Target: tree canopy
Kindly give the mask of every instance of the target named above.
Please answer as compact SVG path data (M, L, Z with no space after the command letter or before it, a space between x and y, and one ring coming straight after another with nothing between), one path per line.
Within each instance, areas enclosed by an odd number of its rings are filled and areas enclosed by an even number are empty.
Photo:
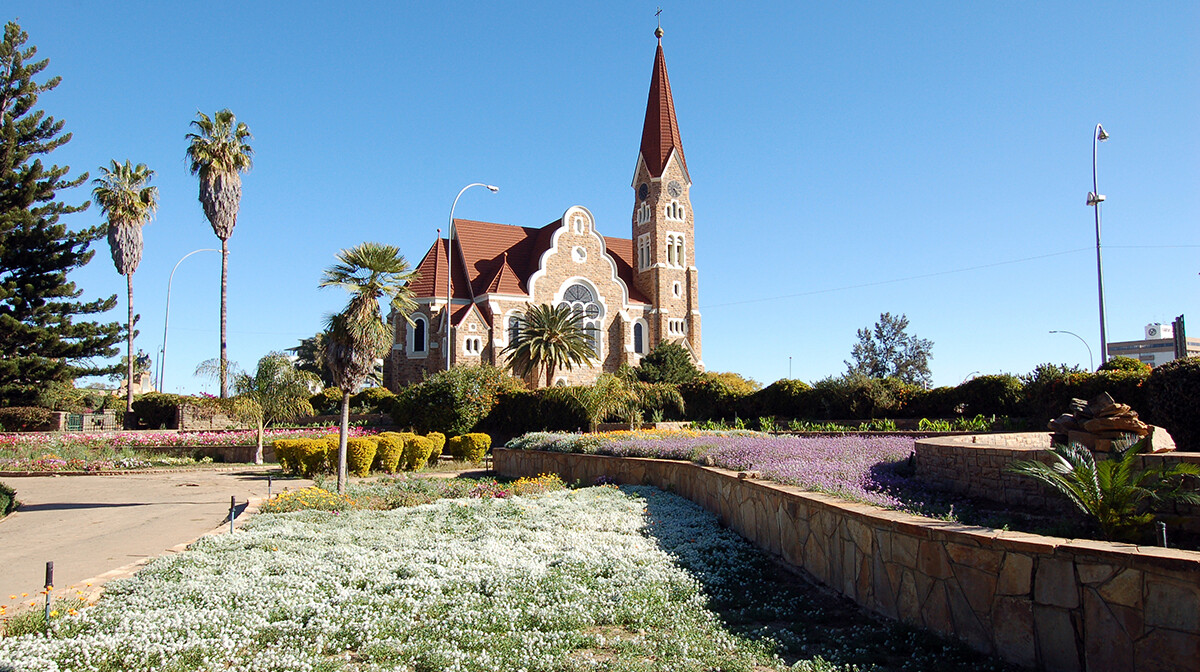
M70 179L69 166L45 165L41 159L69 141L72 134L63 132L64 123L35 108L40 94L55 89L61 78L34 81L47 67L49 59L35 60L36 47L24 46L29 36L14 22L7 23L0 47L0 405L22 405L34 403L40 391L51 382L65 383L79 376L110 374L118 370L118 365L96 364L95 359L115 356L123 331L118 322L100 323L85 318L111 310L116 304L116 296L90 301L79 301L83 291L67 278L68 273L87 264L95 253L87 248L105 232L99 226L72 231L59 221L60 216L87 209L88 202L71 206L55 198L88 179L86 173Z
M906 332L910 322L905 315L894 316L885 311L873 328L864 328L857 330L858 341L853 347L851 355L853 362L847 362L848 373L865 375L870 378L895 378L907 383L928 386L932 381L928 362L931 357L932 341L919 338Z
M662 341L648 354L644 357L636 370L639 380L650 383L663 383L680 384L692 381L700 374L686 348L679 344Z

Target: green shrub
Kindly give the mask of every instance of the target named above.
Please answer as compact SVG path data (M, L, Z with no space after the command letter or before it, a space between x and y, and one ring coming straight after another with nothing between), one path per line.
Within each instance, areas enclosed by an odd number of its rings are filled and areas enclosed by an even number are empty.
M333 387L327 387L321 392L310 397L309 401L313 408L315 413L321 415L340 413L340 409L343 397L343 393L339 388Z
M1150 373L1151 369L1149 365L1131 357L1123 356L1117 356L1110 359L1099 367L1098 371L1130 371L1135 372Z
M426 437L413 435L405 441L403 452L404 462L404 469L411 471L415 471L424 467L432 455L434 444L433 440Z
M682 345L663 340L654 349L644 357L635 371L639 380L651 383L669 383L678 385L695 379L700 373L692 361L691 355Z
M755 394L753 409L742 409L764 416L771 416L791 418L811 418L817 415L814 406L813 388L800 380L790 379L781 379Z
M1032 419L1036 427L1044 427L1049 420L1069 411L1071 399L1076 398L1090 400L1105 392L1111 395L1115 401L1127 404L1151 421L1155 409L1147 401L1144 385L1149 375L1140 371L1101 371L1094 374L1052 365L1040 365L1025 381L1026 414Z
M684 399L687 418L691 420L703 420L730 416L737 413L752 395L740 394L722 379L705 374L678 386L679 392Z
M276 459L280 464L285 473L296 475L302 474L303 468L303 457L306 444L311 439L276 439L272 443Z
M1019 413L1024 397L1024 384L1015 376L1008 374L978 376L963 382L958 388L958 397L965 407L963 412L970 415L1015 415Z
M961 399L960 388L947 386L926 390L918 388L911 391L900 410L900 415L911 418L948 418L961 414L966 404Z
M376 453L377 443L373 437L356 437L347 439L347 471L351 474L361 477L368 476Z
M386 412L390 410L392 401L396 396L395 394L386 388L380 387L372 387L363 390L357 394L351 397L351 406L355 408L363 408L370 412Z
M0 517L6 516L16 510L19 503L16 499L16 491L6 484L0 482Z
M168 428L177 428L177 409L184 404L197 402L196 398L188 396L152 392L140 396L134 400L132 408L135 414L137 427L153 429Z
M49 424L53 413L46 408L21 406L0 408L0 428L4 431L25 431L34 430Z
M450 438L447 443L447 449L454 458L461 460L474 463L481 462L491 446L491 436L481 433L471 433Z
M425 437L431 440L431 453L429 457L430 461L436 462L442 453L446 443L446 437L443 433L437 432L431 432Z
M1182 450L1200 450L1200 357L1190 357L1172 361L1154 368L1145 383L1145 394L1147 405L1145 414L1150 421L1167 429Z
M376 464L378 469L389 474L396 473L404 453L406 443L405 439L401 434L393 432L385 432L377 435L377 447L375 455Z
M330 441L328 437L317 439L299 439L302 443L297 446L296 453L299 463L300 473L303 477L310 478L327 471L328 457L331 442L336 462L337 440Z
M575 431L587 428L589 423L583 408L559 388L543 388L534 391L519 389L507 390L498 395L496 402L487 415L475 428L499 437L510 438L534 431Z
M409 387L398 397L393 405L392 415L395 425L412 428L421 433L436 431L454 435L470 432L491 413L502 393L522 388L522 384L502 369L489 365L461 366L433 374L423 382Z
M911 394L912 386L897 379L882 379L870 378L861 374L849 373L837 378L826 378L814 384L812 389L813 405L817 417L829 420L854 419L871 419L895 414L902 408L905 399Z

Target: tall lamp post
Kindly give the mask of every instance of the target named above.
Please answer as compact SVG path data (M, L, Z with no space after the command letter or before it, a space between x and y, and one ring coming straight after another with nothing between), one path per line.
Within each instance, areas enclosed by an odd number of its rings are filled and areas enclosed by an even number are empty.
M473 187L484 187L493 193L498 192L499 188L495 186L482 183L472 183L462 188L454 200L450 210L447 243L447 301L445 317L446 370L449 371L451 367L451 318L452 296L452 243L454 236L454 211L460 197L469 189Z
M202 252L220 252L220 250L208 248L203 248L191 252L183 256L175 265L169 277L166 299L166 305L164 313L164 333L162 345L160 351L158 381L157 388L161 392L165 391L163 386L165 377L165 356L167 343L171 289L175 272L184 260L193 255Z
M1097 147L1099 142L1106 141L1110 136L1098 122L1093 138L1093 190L1088 193L1086 204L1094 208L1096 239L1099 309L1101 362L1102 366L1107 360L1107 349L1104 292L1101 249L1101 225L1100 204L1107 198L1099 193L1097 182Z
M1080 340L1086 347L1089 353L1089 371L1095 371L1093 355L1089 345L1085 339L1073 332L1062 330L1052 330L1048 333L1055 334L1068 334L1073 336Z

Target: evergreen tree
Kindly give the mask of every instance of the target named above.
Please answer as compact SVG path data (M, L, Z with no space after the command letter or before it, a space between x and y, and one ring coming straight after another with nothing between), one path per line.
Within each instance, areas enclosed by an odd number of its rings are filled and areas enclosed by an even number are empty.
M77 376L112 374L119 367L94 365L91 359L115 356L123 332L119 322L99 323L75 318L103 313L116 307L116 296L89 302L77 301L83 292L67 279L67 273L88 263L94 254L87 248L104 232L100 226L72 232L59 222L60 216L86 209L88 202L74 206L55 200L57 192L80 185L88 176L68 177L69 166L45 166L40 158L68 142L72 134L62 132L63 122L34 108L40 94L56 87L61 79L56 76L38 84L33 79L47 67L48 59L35 61L36 47L23 47L28 37L15 22L6 24L0 50L0 406L31 404L48 383L69 381Z
M693 363L691 356L683 346L677 343L661 341L655 349L644 357L636 370L639 380L650 383L668 383L678 385L694 380L700 373Z
M861 374L873 379L896 378L906 383L928 386L932 379L928 361L931 357L932 341L919 338L906 332L909 322L906 315L894 316L885 311L873 328L858 329L856 333L858 341L852 348L852 362L846 362L849 374Z

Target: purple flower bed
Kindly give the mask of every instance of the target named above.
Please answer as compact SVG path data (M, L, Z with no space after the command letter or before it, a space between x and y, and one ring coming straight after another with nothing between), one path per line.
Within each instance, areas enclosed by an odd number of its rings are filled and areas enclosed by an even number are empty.
M683 460L739 471L757 471L766 479L885 507L917 512L925 508L924 489L904 473L907 461L913 450L914 438L898 436L879 436L781 437L749 432L704 433L698 432L616 432L594 435L536 433L514 439L508 447L513 448Z

